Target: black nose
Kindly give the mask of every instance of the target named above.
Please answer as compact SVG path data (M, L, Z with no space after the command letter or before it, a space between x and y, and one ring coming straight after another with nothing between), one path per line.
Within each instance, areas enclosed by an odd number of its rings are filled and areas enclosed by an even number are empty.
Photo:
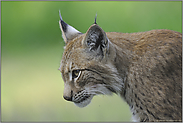
M64 99L68 101L72 101L72 97L64 96L63 97Z

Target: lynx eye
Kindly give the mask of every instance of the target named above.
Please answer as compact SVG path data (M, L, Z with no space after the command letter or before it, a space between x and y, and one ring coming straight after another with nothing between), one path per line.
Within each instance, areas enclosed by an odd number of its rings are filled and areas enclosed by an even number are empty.
M79 70L73 70L72 73L72 77L73 79L78 77L81 71Z

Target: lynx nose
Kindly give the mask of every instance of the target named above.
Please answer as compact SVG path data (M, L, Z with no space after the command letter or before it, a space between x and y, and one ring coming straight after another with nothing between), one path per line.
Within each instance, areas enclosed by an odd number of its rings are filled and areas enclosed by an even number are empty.
M68 101L72 101L72 97L67 96L63 96L64 99Z
M68 101L72 101L73 94L73 90L71 90L71 88L69 84L64 84L64 87L63 98Z

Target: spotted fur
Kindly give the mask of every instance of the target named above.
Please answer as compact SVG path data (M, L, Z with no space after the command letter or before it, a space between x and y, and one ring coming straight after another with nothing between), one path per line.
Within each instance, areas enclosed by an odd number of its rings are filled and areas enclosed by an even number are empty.
M84 107L89 104L94 96L99 94L110 95L113 93L119 94L128 104L132 113L132 121L182 121L182 33L164 29L158 30L153 30L145 32L133 33L125 33L109 32L105 33L95 22L84 35L74 28L65 23L62 19L59 22L63 37L66 44L59 70L61 71L64 82L64 93L63 95L66 100L74 102L78 107Z

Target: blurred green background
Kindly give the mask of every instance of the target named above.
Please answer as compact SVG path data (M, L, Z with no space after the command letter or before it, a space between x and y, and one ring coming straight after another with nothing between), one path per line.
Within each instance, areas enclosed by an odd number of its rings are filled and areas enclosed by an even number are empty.
M59 122L75 121L79 122L84 121L92 122L107 121L130 121L131 115L128 105L117 95L109 96L95 96L90 105L84 108L78 108L73 103L65 101L62 96L64 85L59 71L58 70L62 56L64 43L61 34L58 23L59 19L59 11L60 9L64 21L73 26L84 34L90 26L90 25L94 23L95 14L97 13L97 23L107 32L112 31L128 33L135 32L146 31L154 29L168 29L182 32L182 1L176 2L162 2L158 1L154 2L150 1L144 2L135 2L131 1L127 2L123 1L117 1L97 2L93 1L87 2L73 2L39 1L29 2L31 1L19 2L1 1L1 116L1 121L61 121Z

